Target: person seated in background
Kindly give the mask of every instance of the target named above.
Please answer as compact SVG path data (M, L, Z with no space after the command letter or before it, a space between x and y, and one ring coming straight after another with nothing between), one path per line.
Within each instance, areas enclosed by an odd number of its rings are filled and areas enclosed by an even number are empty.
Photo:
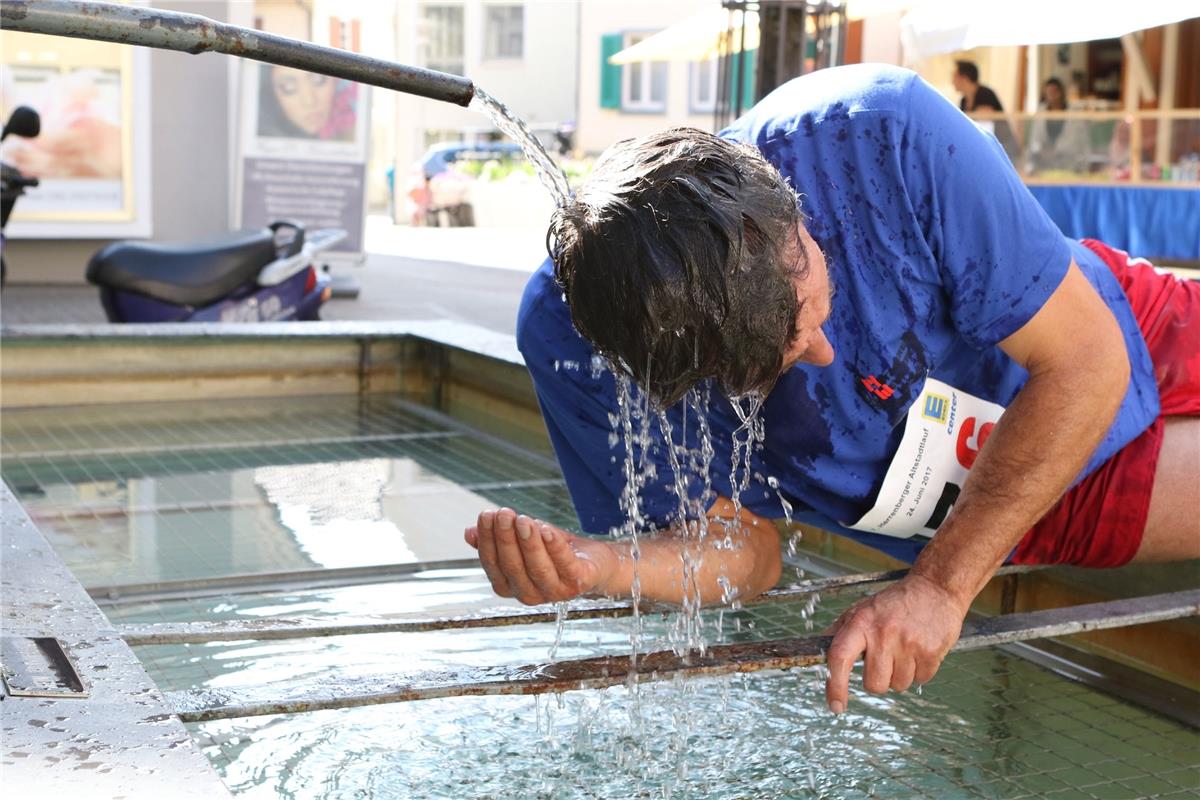
M952 77L954 88L962 95L959 106L960 110L969 114L976 111L985 111L1002 112L1004 109L996 93L989 87L979 83L979 73L978 66L973 62L959 59L955 64L955 71Z
M1027 151L1027 171L1032 174L1053 170L1059 170L1081 173L1087 170L1089 147L1087 123L1077 120L1034 118L1031 123L1029 145ZM1057 78L1051 77L1043 84L1039 107L1041 111L1062 112L1068 108L1064 86Z
M833 626L826 699L835 714L846 709L851 666L865 653L863 684L870 692L902 691L931 679L958 637L971 602L1003 562L1115 567L1128 562L1200 558L1200 519L1191 506L1200 454L1200 288L1096 241L1068 241L1036 202L995 142L914 73L878 64L822 69L781 86L719 136L684 127L614 144L550 225L550 259L530 278L518 316L517 337L583 531L596 535L641 529L639 542L576 535L508 509L483 511L465 534L497 594L534 605L589 594L670 602L716 603L755 596L778 582L782 562L775 520L785 514L914 563L906 578L849 608ZM762 442L747 445L746 407L761 400ZM599 359L622 374L587 368Z
M969 115L980 112L1002 113L1004 109L999 97L991 88L980 84L978 67L974 62L958 59L952 79L955 90L962 95L959 105L960 110ZM994 134L1011 160L1017 158L1020 147L1007 120L985 120L978 123L986 130Z

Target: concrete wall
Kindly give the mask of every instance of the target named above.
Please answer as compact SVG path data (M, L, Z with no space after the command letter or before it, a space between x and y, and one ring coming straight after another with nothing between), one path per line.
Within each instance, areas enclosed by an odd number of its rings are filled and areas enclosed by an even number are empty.
M636 31L654 32L683 21L696 14L714 8L713 0L662 0L650 4L642 0L612 0L604 3L586 2L580 7L579 62L579 109L576 148L586 154L599 153L619 139L644 135L674 126L692 126L711 131L713 124L713 113L689 114L689 64L685 61L670 62L667 83L667 107L665 113L640 113L600 108L601 40L602 35Z
M186 240L211 236L228 230L233 149L230 88L235 59L217 54L192 55L152 49L150 56L151 174L153 239ZM106 240L13 240L6 243L5 258L12 283L83 283L86 261ZM157 8L198 14L246 25L239 14L246 6L233 0L156 0Z
M307 3L296 0L253 0L253 3L242 3L253 7L253 16L257 19L247 24L253 27L256 21L261 24L261 29L276 34L306 41L325 41L325 39L313 38L314 30L311 9L312 2Z
M901 11L876 15L863 19L862 63L883 63L897 65L903 64L903 56L900 38L900 28Z
M478 86L501 101L535 129L540 126L552 128L576 118L576 39L580 7L578 3L543 0L504 4L524 6L524 51L522 59L484 59L484 0L464 0L464 72ZM494 130L488 119L479 112L398 93L395 97L395 157L399 192L414 163L425 151L425 131L432 130L479 132ZM400 1L396 10L396 57L400 62L425 66L421 39L423 2Z

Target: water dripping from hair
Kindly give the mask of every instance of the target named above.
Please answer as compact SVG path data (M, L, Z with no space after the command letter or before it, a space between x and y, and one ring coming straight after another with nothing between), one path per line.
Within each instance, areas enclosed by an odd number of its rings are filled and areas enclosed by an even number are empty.
M748 488L752 473L752 458L755 447L765 441L765 428L764 421L760 414L765 398L761 392L751 392L730 397L729 401L741 424L732 432L730 485L734 519L727 527L727 533L723 544L727 548L733 548L733 533L740 529L741 495Z

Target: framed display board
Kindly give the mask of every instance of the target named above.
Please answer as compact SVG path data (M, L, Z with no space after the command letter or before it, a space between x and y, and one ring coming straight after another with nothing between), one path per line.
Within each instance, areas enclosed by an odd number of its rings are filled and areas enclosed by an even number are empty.
M143 48L70 38L0 31L0 113L6 121L13 108L24 104L38 111L41 119L41 133L31 140L9 135L0 151L2 159L28 175L39 177L40 186L28 190L16 206L5 234L17 238L118 238L151 235L149 53Z

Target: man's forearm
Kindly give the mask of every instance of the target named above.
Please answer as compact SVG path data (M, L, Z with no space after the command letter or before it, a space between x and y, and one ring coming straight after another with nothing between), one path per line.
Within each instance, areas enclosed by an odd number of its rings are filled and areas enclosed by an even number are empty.
M677 534L646 537L639 540L638 557L634 558L631 544L627 542L605 543L614 557L613 568L597 589L608 597L631 597L636 574L641 599L681 605L685 598L698 599L703 606L756 596L775 584L781 571L778 535L773 524L763 520L756 525L746 524L731 533L732 547L724 547L725 531L719 521L709 522L710 532L702 541Z
M968 605L1030 528L1055 504L1084 466L1114 419L1129 380L1128 364L1123 347L1117 354L1110 348L1098 354L1092 353L1078 363L1032 375L996 426L969 475L957 503L913 567L913 572L935 582Z

